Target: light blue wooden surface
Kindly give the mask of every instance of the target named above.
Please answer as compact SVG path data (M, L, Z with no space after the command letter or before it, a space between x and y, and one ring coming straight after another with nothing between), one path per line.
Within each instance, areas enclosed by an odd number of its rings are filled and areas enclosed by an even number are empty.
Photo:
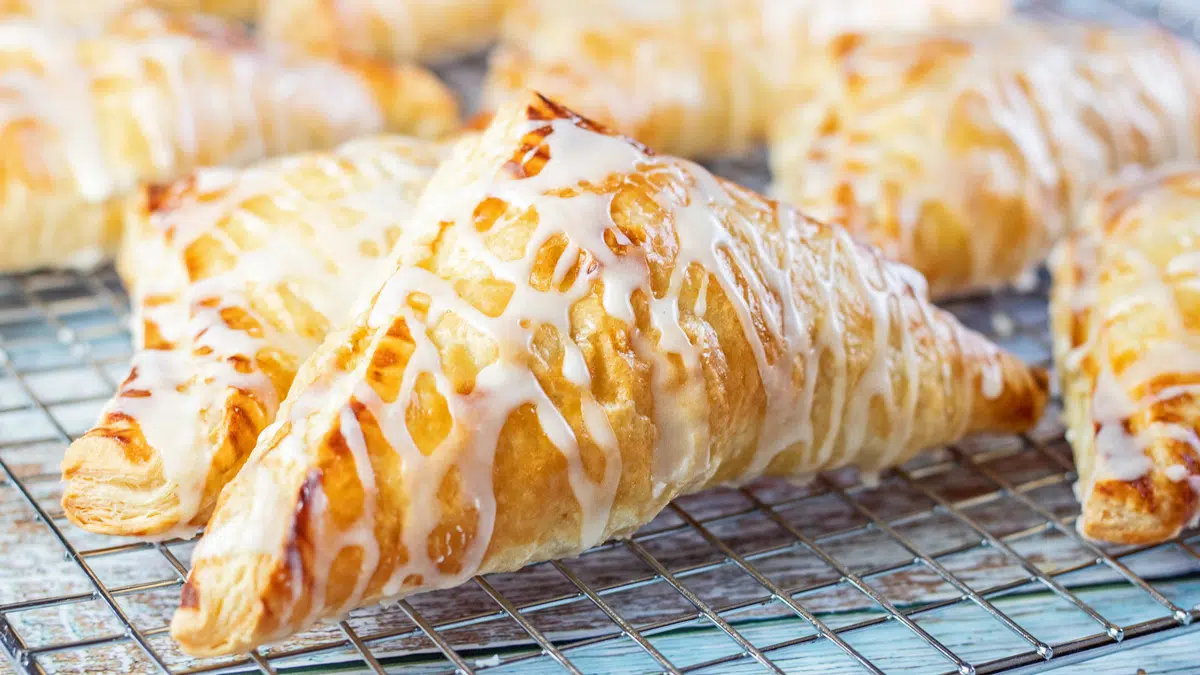
M1143 670L1147 675L1200 674L1200 629L1177 638L1137 646L1052 670L1059 675L1134 675ZM850 643L889 673L938 673L948 671L948 663L902 628L890 625L845 635ZM920 625L958 652L979 657L976 661L1011 652L1019 643L989 618L970 611L954 611ZM1082 624L1079 614L1042 593L997 600L996 605L1038 636L1053 641L1056 635L1069 635ZM737 652L730 641L714 629L690 629L652 640L657 648L681 666ZM771 654L776 662L789 673L833 674L866 672L826 642ZM590 651L572 652L572 661L586 673L620 673L653 672L653 663L629 640ZM1127 586L1117 585L1082 591L1081 596L1115 622L1131 622L1153 615L1156 610ZM812 633L802 622L772 620L756 626L741 622L737 627L758 645ZM1193 606L1200 598L1200 578L1166 583L1160 586L1173 601ZM417 659L385 662L389 673L445 672L445 661L427 662ZM541 660L492 669L485 672L533 674L562 672L551 663ZM758 673L766 671L748 658L736 662L706 669L703 673ZM864 612L850 612L823 616L834 626L862 619ZM333 669L317 668L307 672L367 673L353 666ZM493 654L471 654L468 660L478 666L489 665ZM0 659L0 675L14 672ZM506 659L522 651L513 649L503 654Z
M1025 650L1022 642L975 606L962 604L918 620L919 625L959 655L977 664ZM1192 630L1178 638L1148 643L1133 642L1130 646L1082 663L1072 663L1052 670L1056 673L1134 675L1139 668L1148 673L1200 673L1200 630ZM886 672L921 675L951 672L952 664L902 626L893 622L842 635L852 646ZM993 600L998 608L1040 639L1056 645L1088 633L1091 622L1076 609L1048 593L1031 593ZM737 646L716 629L698 627L650 638L656 648L680 668L740 652ZM1163 615L1163 610L1127 584L1107 584L1078 590L1078 595L1112 622L1129 625ZM852 674L867 671L826 640L770 652L771 660L788 673ZM571 661L585 673L655 673L654 663L631 639L570 653ZM774 619L758 622L735 622L736 628L756 645L766 645L814 633L803 621ZM1193 607L1200 601L1200 577L1158 583L1157 588L1180 606ZM735 661L707 667L697 672L736 675L768 672L749 657ZM535 674L563 672L546 658L485 671L489 673ZM443 672L445 663L422 663L420 659L388 661L388 672L409 673ZM834 628L872 617L871 611L827 612L820 617ZM493 654L470 654L469 661L482 666L523 653L517 649Z

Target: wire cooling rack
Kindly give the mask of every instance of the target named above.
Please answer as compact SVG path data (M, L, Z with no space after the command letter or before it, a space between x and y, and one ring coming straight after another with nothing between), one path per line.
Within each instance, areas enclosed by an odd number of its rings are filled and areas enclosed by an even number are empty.
M1128 646L1172 637L1200 626L1200 533L1155 546L1118 547L1088 543L1074 529L1073 469L1055 398L1041 426L1028 434L979 438L928 453L865 484L851 470L827 474L805 487L770 481L680 499L631 539L600 546L576 558L534 565L513 574L489 575L458 588L355 611L346 619L243 656L191 660L166 635L194 541L148 543L89 534L69 525L60 509L59 465L66 442L87 429L127 368L129 306L115 272L44 272L0 278L0 647L19 673L464 673L641 672L702 673L797 672L818 663L822 672L1005 673L1042 671ZM1045 277L1033 289L949 303L949 310L1033 364L1049 365ZM1127 0L1130 11L1195 35L1200 4ZM1108 0L1031 3L1030 9L1101 15L1116 9ZM761 161L720 164L716 170L761 185ZM478 63L448 73L449 79L468 89L478 76Z

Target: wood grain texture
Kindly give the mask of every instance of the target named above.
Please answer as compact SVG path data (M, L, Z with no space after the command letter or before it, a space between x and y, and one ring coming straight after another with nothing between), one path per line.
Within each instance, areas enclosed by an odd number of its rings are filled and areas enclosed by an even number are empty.
M1182 675L1196 672L1196 655L1200 650L1200 635L1190 634L1157 644L1140 647L1123 652L1102 657L1082 664L1067 666L1057 671L1055 675L1130 675L1142 670L1147 675Z

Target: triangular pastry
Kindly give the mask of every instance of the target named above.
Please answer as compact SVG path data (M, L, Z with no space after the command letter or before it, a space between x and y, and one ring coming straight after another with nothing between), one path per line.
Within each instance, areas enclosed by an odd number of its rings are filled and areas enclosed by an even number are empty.
M347 51L375 57L417 59L423 61L441 61L482 49L497 36L507 6L526 0L337 0L261 0L259 27L264 37L270 40L293 45L317 54L339 53Z
M457 111L453 94L431 73L413 65L383 65L367 61L320 61L269 53L255 47L243 30L219 20L167 16L151 10L139 10L114 19L99 36L81 37L71 30L16 20L0 22L0 241L0 272L50 265L86 265L106 256L120 236L120 198L143 181L167 181L201 165L242 164L270 155L328 147L365 133L387 129L424 136L444 134L456 125Z
M70 446L63 463L63 506L69 520L87 530L112 534L162 536L192 533L208 519L220 491L249 455L261 430L271 422L301 362L314 350L331 327L348 321L357 295L370 294L391 269L386 257L443 152L442 145L398 136L353 141L330 153L291 156L247 169L206 169L167 188L151 189L134 214L119 264L135 303L135 352L130 374L106 407L97 426Z
M1200 514L1200 392L1200 165L1191 168L1167 170L1113 187L1092 203L1081 225L1057 250L1052 263L1054 278L1051 313L1070 442L1074 449L1079 480L1076 488L1083 507L1078 529L1087 536L1116 543L1147 544L1173 537Z
M688 157L741 153L762 142L779 100L793 97L793 90L811 88L813 49L846 30L900 29L999 20L1008 13L1009 0L841 0L836 2L755 0L619 0L571 2L529 0L512 9L505 23L500 46L491 56L485 88L485 105L492 109L510 96L520 96L528 89L539 90L658 150Z
M992 288L1030 274L1066 230L1097 183L1126 165L1150 165L1200 154L1200 58L1194 48L1164 31L1145 27L1120 30L1075 23L1012 22L1004 25L910 34L848 35L828 50L830 77L818 102L804 100L774 125L770 153L776 194L880 247L886 255L915 267L927 277L933 296Z
M274 425L261 435L251 459L224 492L195 556L171 633L188 653L203 655L245 650L370 602L459 584L474 574L515 569L528 562L575 554L610 537L629 535L678 495L766 474L800 477L851 463L873 472L972 431L1026 429L1039 417L1046 395L1044 372L1032 371L927 302L915 272L883 260L845 234L717 177L692 162L656 155L539 96L504 105L483 135L460 144L435 175L396 248L397 268L357 319L327 340L304 365Z
M170 11L195 12L245 21L253 19L259 0L0 0L0 18L23 17L43 21L74 25L85 28L97 28L104 22L124 12L140 7L153 7Z

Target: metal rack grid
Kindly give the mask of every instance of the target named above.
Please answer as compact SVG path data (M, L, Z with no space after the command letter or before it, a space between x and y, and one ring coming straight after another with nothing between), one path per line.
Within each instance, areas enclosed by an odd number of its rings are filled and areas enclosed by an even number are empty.
M58 465L66 442L87 428L124 373L129 354L128 301L111 268L96 273L48 272L0 278L0 534L0 646L17 672L237 673L336 672L474 673L611 672L617 662L622 670L677 673L794 672L820 654L828 671L961 673L1036 672L1126 646L1172 637L1199 626L1200 534L1156 546L1118 547L1088 543L1074 529L1073 469L1054 401L1041 428L1020 436L980 438L927 454L868 483L849 471L831 473L804 487L769 481L682 498L630 540L604 544L575 559L536 564L517 573L489 575L465 586L353 612L347 619L238 658L192 659L178 651L165 633L194 541L141 542L89 535L68 524L59 506ZM1033 363L1049 364L1044 277L1037 288L949 304L958 317ZM1196 29L1151 0L1128 0L1134 10L1187 32Z
M1097 547L1075 533L1071 462L1053 413L1030 435L979 439L924 456L868 485L849 472L830 474L803 488L768 481L676 501L665 514L628 541L605 544L577 558L475 580L475 587L420 596L391 607L360 610L343 622L236 660L193 660L175 652L166 635L166 614L186 573L188 542L147 543L94 537L69 526L58 506L58 463L64 442L84 429L115 383L127 358L126 301L111 269L95 275L61 272L0 278L0 472L0 518L14 527L3 544L7 559L25 555L1 581L19 586L26 574L57 561L82 573L80 583L59 582L0 598L0 642L22 673L76 672L85 666L135 672L284 672L321 666L380 673L408 666L419 672L520 672L604 670L587 651L641 652L649 672L728 672L742 668L781 673L804 662L806 648L839 650L846 663L877 673L914 664L892 664L876 647L907 637L925 648L918 664L929 672L989 673L1040 669L1130 642L1163 638L1191 628L1200 592L1177 582L1200 569L1200 549L1187 539L1153 547ZM961 318L1033 362L1048 362L1043 283L1035 291L960 302L950 306ZM1094 604L1090 589L1122 584L1149 606L1136 618ZM982 649L945 628L973 609L979 630L1002 629L1013 639ZM696 660L677 653L678 634L706 630L729 648ZM1055 621L1075 614L1070 634L1029 621L1028 602L1042 610L1056 604Z

